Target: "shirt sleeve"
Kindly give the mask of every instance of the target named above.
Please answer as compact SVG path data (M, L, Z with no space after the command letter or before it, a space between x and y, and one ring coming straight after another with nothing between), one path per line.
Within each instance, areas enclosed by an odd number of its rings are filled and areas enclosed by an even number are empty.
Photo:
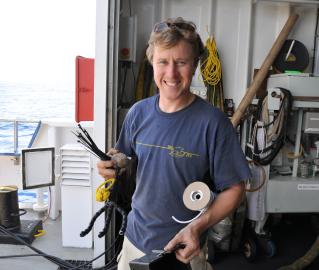
M214 153L211 159L211 174L213 177L214 184L217 191L221 191L235 184L246 180L250 178L250 170L248 166L248 163L240 146L239 140L235 130L228 118L224 117L226 118L222 118L216 130L215 142L211 144L210 152Z

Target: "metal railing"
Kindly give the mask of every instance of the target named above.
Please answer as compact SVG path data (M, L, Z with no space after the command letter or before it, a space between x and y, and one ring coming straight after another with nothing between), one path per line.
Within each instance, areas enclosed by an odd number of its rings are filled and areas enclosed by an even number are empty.
M13 154L17 154L18 153L19 143L19 124L22 123L40 123L40 121L30 120L26 120L8 119L1 119L0 117L0 123L4 122L7 123L13 123ZM38 131L40 126L39 124L35 129L30 141L29 144L32 143L35 138L34 134L35 135ZM1 130L1 125L0 127L0 132Z

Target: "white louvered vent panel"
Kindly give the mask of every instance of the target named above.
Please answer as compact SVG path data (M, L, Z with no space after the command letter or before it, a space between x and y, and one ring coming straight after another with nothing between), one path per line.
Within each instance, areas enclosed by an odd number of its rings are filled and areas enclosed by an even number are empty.
M83 168L85 165L86 167L87 161L72 161L74 160L69 161L64 159L62 162L62 167L66 167L79 168Z
M67 153L64 153L64 160L62 161L69 161L76 162L74 161L81 162L86 162L90 161L90 156L81 156L71 155L67 155Z
M67 173L65 174L69 173L82 174L90 174L90 168L84 167L72 167L62 166L62 173Z
M65 145L60 149L61 159L61 184L65 185L69 185L90 186L91 184L91 160L90 153L85 150L80 145Z

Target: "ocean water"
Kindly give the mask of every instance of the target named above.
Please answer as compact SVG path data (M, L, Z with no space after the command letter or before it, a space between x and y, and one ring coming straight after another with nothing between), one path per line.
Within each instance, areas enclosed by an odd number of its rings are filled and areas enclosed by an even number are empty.
M75 93L74 89L67 88L66 86L55 86L37 83L20 83L4 82L0 81L0 119L16 119L41 120L59 118L74 119L75 103Z
M63 119L74 120L75 102L75 91L64 86L54 86L42 84L0 82L0 154L19 154L22 148L27 148L37 127L37 122L51 119ZM14 145L14 126L13 121L18 119L18 147L15 152ZM28 123L24 120L35 121L32 123ZM5 119L13 120L11 121L2 121Z

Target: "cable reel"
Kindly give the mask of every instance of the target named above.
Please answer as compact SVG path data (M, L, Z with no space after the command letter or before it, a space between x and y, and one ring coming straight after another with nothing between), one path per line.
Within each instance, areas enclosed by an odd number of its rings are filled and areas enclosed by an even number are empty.
M297 71L301 72L304 71L307 67L309 63L309 54L307 49L304 44L297 40L293 39L289 39L285 41L285 42L277 57L274 62L273 66L276 71L280 73L284 73L286 71Z

